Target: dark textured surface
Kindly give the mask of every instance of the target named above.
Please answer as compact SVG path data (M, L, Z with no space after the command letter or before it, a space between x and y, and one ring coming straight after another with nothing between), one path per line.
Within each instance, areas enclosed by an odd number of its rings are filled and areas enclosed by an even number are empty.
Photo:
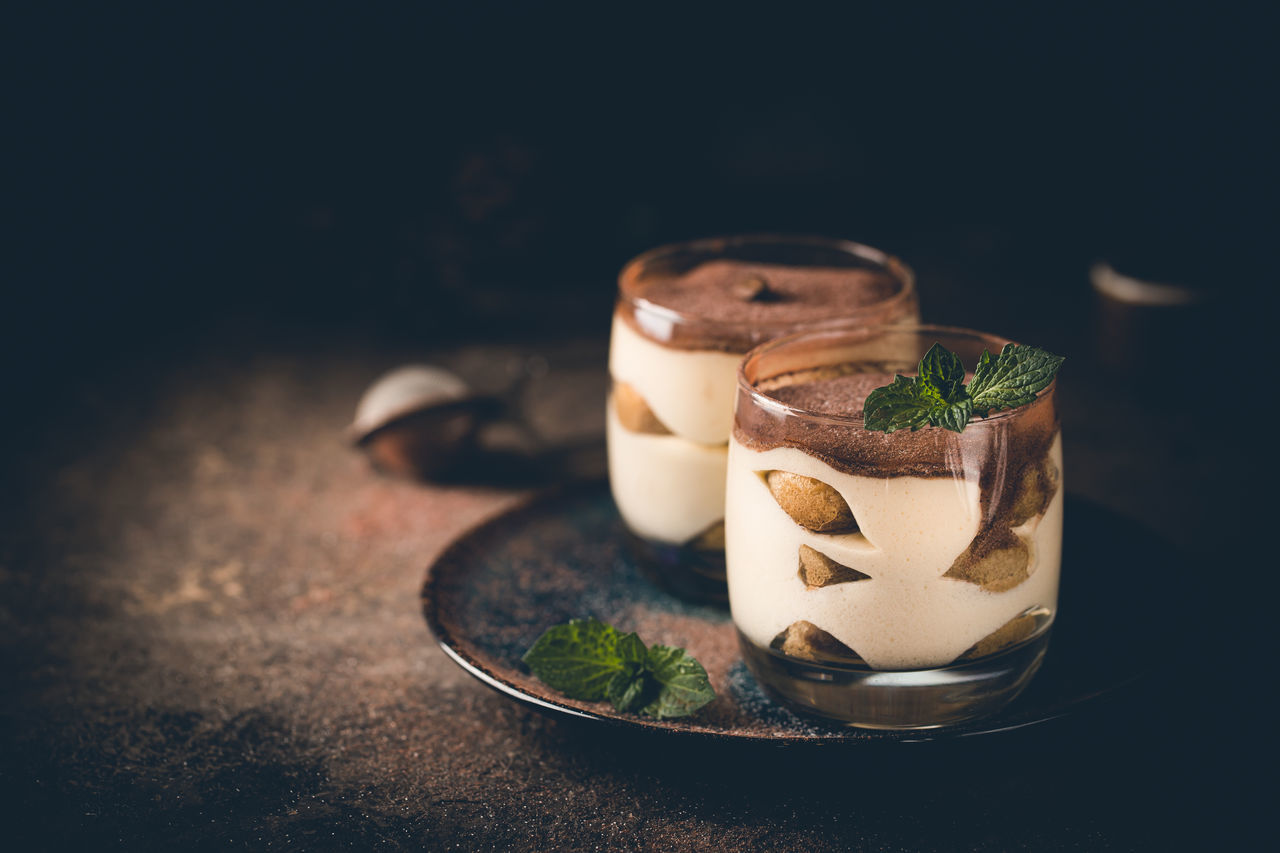
M0 344L0 847L8 849L323 849L1012 850L1241 849L1228 838L1270 790L1238 781L1267 776L1271 661L1255 667L1246 652L1272 648L1270 507L1254 495L1270 452L1253 441L1269 389L1246 348L1274 290L1274 51L1262 8L1054 8L843 4L842 9L636 9L619 26L594 9L497 2L366 9L308 6L13 4L6 21L7 236ZM992 330L1069 356L1060 381L1067 489L1149 526L1194 562L1196 610L1169 615L1179 677L1088 719L926 749L856 753L675 747L549 720L477 684L432 644L418 606L424 567L458 535L518 500L560 463L599 468L604 342L617 270L629 256L668 241L763 230L826 234L885 247L917 271L924 320ZM536 431L557 441L549 466L505 452L469 481L414 485L378 477L339 438L362 388L386 367L427 357L503 384L511 356L542 353L550 370L529 413ZM1088 266L1102 257L1129 274L1188 284L1215 303L1182 310L1090 310ZM490 438L519 449L528 439L509 426ZM589 352L562 344L568 335L596 335Z
M848 729L799 716L770 702L741 661L736 634L725 608L689 605L653 586L638 565L605 484L587 484L540 497L476 529L452 545L431 568L424 589L424 613L437 638L473 673L500 691L555 712L586 715L601 722L661 733L781 744L824 743L833 746L957 739L1049 722L1068 714L1087 712L1089 704L1121 691L1130 696L1171 675L1172 662L1160 656L1171 632L1160 615L1189 607L1183 590L1191 574L1174 551L1140 527L1077 499L1068 499L1062 612L1046 661L1026 692L995 717L931 731L901 732ZM640 635L645 642L684 647L705 666L718 698L691 718L661 721L615 712L608 704L571 700L542 685L519 660L547 626L590 616ZM1162 583L1154 582L1154 565L1163 566ZM1106 583L1107 596L1091 592Z
M14 425L24 450L7 457L0 562L0 650L6 688L0 701L0 801L15 848L242 849L410 846L431 849L917 850L1130 849L1232 828L1210 806L1231 755L1218 739L1188 736L1188 723L1206 716L1187 681L1159 682L1131 702L1098 701L1096 711L1017 731L948 743L871 745L857 752L680 742L548 717L479 684L435 646L421 615L419 595L425 567L459 534L516 503L540 484L537 466L514 467L500 455L470 483L420 484L379 477L341 438L360 391L383 369L414 357L436 361L496 386L530 363L548 367L530 386L528 421L585 476L598 476L605 377L602 340L537 348L488 345L431 353L328 337L240 341L241 355L229 355L218 335L174 350L171 360L139 362L73 385L39 425ZM1095 403L1078 384L1063 386L1068 480L1115 504L1125 498L1109 458L1121 448L1096 439L1083 416ZM1203 679L1197 636L1170 646L1175 659L1213 687L1208 706L1234 714L1239 683ZM1126 463L1150 479L1126 484L1149 495L1161 476L1134 457ZM506 428L488 436L491 445L519 449L525 438ZM1157 452L1177 439L1174 432L1147 436ZM1084 593L1079 572L1064 574L1064 589ZM642 635L662 633L662 621L637 620ZM1095 575L1088 587L1105 600L1108 580ZM700 650L699 637L668 636ZM1142 508L1158 522L1160 502ZM617 543L592 545L607 556Z

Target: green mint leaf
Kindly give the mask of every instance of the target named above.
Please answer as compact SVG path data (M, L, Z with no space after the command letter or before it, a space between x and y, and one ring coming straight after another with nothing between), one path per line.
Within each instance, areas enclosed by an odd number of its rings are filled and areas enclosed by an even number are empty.
M645 660L645 647L636 634L622 634L612 627L593 619L576 619L564 624L555 626L544 632L522 658L536 677L554 689L572 698L590 701L604 699L610 692L610 685L615 676L631 669L638 669Z
M612 627L595 619L576 619L546 630L522 658L536 677L571 698L593 701L608 699L619 712L636 711L661 719L687 716L714 699L715 694L703 667L682 649L658 645L647 649L636 633L623 634Z
M917 382L922 382L935 391L943 403L950 404L958 401L964 397L964 384L965 370L958 356L935 342L922 358L919 364Z
M936 342L920 360L918 377L895 376L893 383L873 390L864 403L864 428L890 433L906 427L916 431L927 424L961 433L975 414L986 417L993 411L1025 405L1051 382L1065 359L1034 347L1006 344L999 357L993 359L988 351L984 351L975 370L973 381L966 387L963 383L964 369L959 357Z
M962 362L956 354L935 342L920 360L916 382L925 386L925 396L935 399L928 413L928 424L961 433L971 418L972 405L964 386L965 371Z
M647 702L647 694L652 693L651 683L641 663L629 664L610 679L606 693L609 700L616 710L623 712L630 711Z
M930 412L938 403L939 399L928 386L918 383L914 379L898 375L891 384L873 390L868 396L864 405L864 425L866 429L890 433L903 428L918 429L928 422Z
M1036 347L1009 344L1005 346L999 356L993 360L985 350L967 391L972 401L974 412L983 417L997 410L1013 408L1030 403L1038 393L1050 384L1065 359Z
M629 664L641 665L645 660L647 650L645 645L635 632L622 634L618 631L618 641L617 650L620 657Z
M864 425L866 429L891 432L904 428L917 430L926 425L938 426L961 433L971 417L972 405L961 384L944 388L949 400L935 384L898 375L890 385L873 390L864 404Z
M984 348L983 352L975 369L974 381L969 384L968 388L971 393L973 387L984 374L993 369L994 363L989 351Z
M966 397L960 401L931 409L929 415L929 423L934 426L941 427L957 433L963 432L972 415L973 409L973 402Z
M661 686L655 699L643 708L643 712L658 719L680 717L690 715L713 700L715 695L704 668L681 648L656 645L649 649L645 665L654 680Z

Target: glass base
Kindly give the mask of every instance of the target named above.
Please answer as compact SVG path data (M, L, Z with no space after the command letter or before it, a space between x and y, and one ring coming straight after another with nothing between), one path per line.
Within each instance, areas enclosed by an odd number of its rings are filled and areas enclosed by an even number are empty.
M1038 669L1046 652L1050 633L1047 628L1036 636L995 654L934 669L913 671L878 671L862 666L824 663L787 656L775 650L758 646L739 633L739 641L745 662L759 683L790 708L860 728L881 729L910 729L933 728L962 722L996 712L1020 693Z
M644 575L655 584L679 598L696 603L727 604L728 597L723 550L704 550L645 539L628 531L626 537Z

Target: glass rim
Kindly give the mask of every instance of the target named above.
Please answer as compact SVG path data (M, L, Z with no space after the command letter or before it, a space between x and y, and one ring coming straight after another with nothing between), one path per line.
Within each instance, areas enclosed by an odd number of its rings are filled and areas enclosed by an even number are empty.
M875 247L849 240L814 235L775 233L753 233L702 238L659 245L635 256L625 263L618 275L618 295L635 309L677 323L727 329L790 329L796 326L795 322L770 324L748 321L725 321L673 309L651 301L631 291L643 266L656 259L682 251L699 250L711 251L724 250L743 245L784 245L828 248L871 262L893 277L901 285L893 295L881 301L869 304L861 313L830 320L806 323L806 327L825 325L875 313L915 297L916 282L914 270L897 257Z
M868 339L885 333L903 333L908 334L933 333L940 336L965 337L993 344L986 348L996 356L1005 345L1019 343L1000 335L962 327L920 323L863 325L848 321L836 321L819 326L812 326L762 343L745 354L737 369L737 384L740 393L745 391L755 404L778 414L837 425L863 428L864 420L861 416L841 415L801 408L783 402L756 388L747 376L748 367L770 352L806 339L825 336ZM1016 415L1028 405L997 411L985 417L974 416L966 428L980 427ZM1036 401L1052 394L1056 387L1056 377L1036 395Z

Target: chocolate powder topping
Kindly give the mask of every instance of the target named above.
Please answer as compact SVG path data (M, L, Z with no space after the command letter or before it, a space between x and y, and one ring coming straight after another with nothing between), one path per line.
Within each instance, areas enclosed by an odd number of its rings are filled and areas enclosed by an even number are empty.
M717 260L703 263L682 274L635 279L624 285L625 294L679 313L687 321L675 324L670 337L657 342L682 349L709 349L743 353L759 342L805 325L828 320L866 317L868 323L893 322L915 313L914 293L898 300L906 285L890 272L876 268L804 267ZM636 318L637 308L625 298L619 301L618 310L624 320L646 336L651 336Z
M1010 527L1019 511L1019 486L1033 469L1042 467L1060 426L1052 395L1046 392L1031 403L988 419L975 418L962 434L936 427L886 433L867 430L861 424L863 405L869 392L892 381L892 373L847 372L833 377L788 384L772 379L767 396L791 407L841 418L778 417L777 413L740 397L735 416L734 436L743 446L762 451L784 446L800 450L847 474L882 478L908 476L930 478L959 477L980 482L983 517L977 544L984 547ZM837 365L828 372L837 373L856 368Z

